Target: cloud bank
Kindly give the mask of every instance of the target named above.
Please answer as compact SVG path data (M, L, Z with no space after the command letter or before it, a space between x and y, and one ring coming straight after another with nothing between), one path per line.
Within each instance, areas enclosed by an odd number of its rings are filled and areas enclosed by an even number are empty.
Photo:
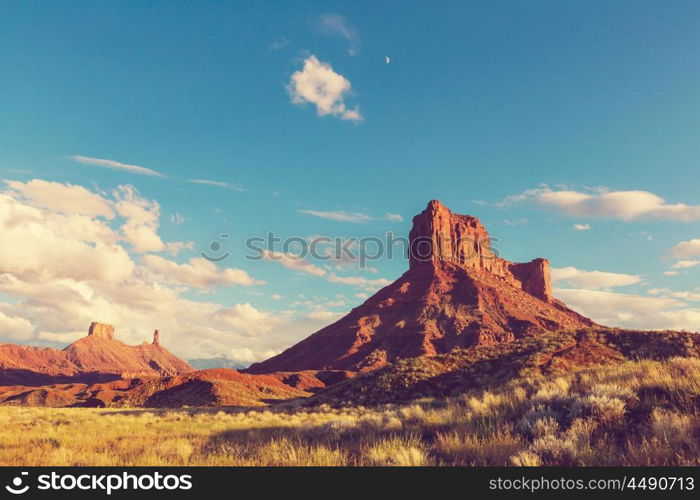
M62 346L85 335L91 321L100 321L114 324L119 340L133 344L148 340L156 328L161 330L165 347L186 358L205 358L226 355L235 361L256 361L266 358L328 323L332 314L324 316L321 309L285 311L273 314L259 309L247 302L231 304L229 300L217 300L219 287L252 287L264 283L240 269L218 266L197 256L178 263L163 254L193 249L192 243L180 241L164 242L159 233L161 208L156 201L143 198L132 185L120 185L110 193L95 192L80 186L34 179L28 182L6 181L6 188L0 192L0 292L0 341Z

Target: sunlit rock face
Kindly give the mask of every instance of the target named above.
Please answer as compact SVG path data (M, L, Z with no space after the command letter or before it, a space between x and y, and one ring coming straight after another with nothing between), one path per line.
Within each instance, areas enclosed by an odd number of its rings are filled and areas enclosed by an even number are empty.
M453 349L511 341L516 338L545 332L592 326L593 322L570 309L552 296L549 263L541 258L525 263L513 263L498 257L491 247L489 234L476 217L455 214L438 201L432 200L424 211L414 217L409 237L410 243L409 268L399 279L378 292L347 315L276 356L250 367L250 373L331 369L363 371L375 369L403 358L449 352Z

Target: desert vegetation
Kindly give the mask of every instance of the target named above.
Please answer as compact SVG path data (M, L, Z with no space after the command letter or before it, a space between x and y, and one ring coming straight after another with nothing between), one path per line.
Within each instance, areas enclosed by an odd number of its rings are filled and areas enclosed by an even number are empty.
M508 342L453 350L447 354L400 359L396 363L329 387L309 401L313 404L327 403L333 406L364 404L374 406L385 403L399 404L425 397L459 396L467 391L487 390L491 387L500 386L516 379L569 374L577 370L599 366L611 366L626 361L654 360L661 361L676 357L700 358L700 336L692 333L668 331L638 331L603 328L587 328L574 331L549 332L534 336L527 336Z
M119 409L1 407L0 417L0 464L7 465L479 465L700 465L700 359L676 357L665 360L628 361L603 367L585 368L562 374L521 376L496 387L474 389L445 398L425 398L400 404L386 404L373 407L288 404L269 408L245 409L237 408Z

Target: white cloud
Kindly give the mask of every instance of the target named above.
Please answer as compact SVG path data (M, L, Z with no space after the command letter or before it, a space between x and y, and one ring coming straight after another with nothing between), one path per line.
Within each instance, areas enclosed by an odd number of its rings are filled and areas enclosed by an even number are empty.
M318 236L307 237L308 247L312 256L337 269L350 267L354 267L361 271L377 274L379 272L377 268L372 266L367 266L367 261L372 261L379 249L372 245L365 245L363 249L358 238L344 238L338 237L334 238Z
M327 274L325 270L308 262L306 260L295 255L267 250L262 251L263 259L277 262L287 268L301 272L317 276L327 276L327 280L332 283L351 285L360 288L370 290L375 290L385 286L391 283L391 281L383 278L370 279L362 277L345 277L339 276L334 273ZM343 304L335 303L323 303L324 308L336 307Z
M303 210L299 210L299 213L315 217L344 222L362 223L377 220L398 221L402 221L404 220L402 216L398 214L388 213L383 217L376 217L361 213L336 210L337 211L326 211L305 209Z
M686 301L695 302L700 301L700 288L697 288L693 291L675 291L675 292L668 288L654 288L648 290L648 293L655 296L661 296L663 297L680 299Z
M203 185L208 185L232 190L237 191L245 191L245 188L242 186L237 184L233 184L225 182L217 181L202 179L194 179L187 182Z
M85 336L85 330L81 331L68 331L64 332L50 331L39 331L37 335L37 339L48 341L54 343L63 344L65 345L70 344Z
M272 329L275 324L280 322L280 319L274 317L253 307L250 303L245 303L241 304L237 304L232 307L219 309L212 316L213 320L222 324L228 328L233 328L236 333L246 336L258 336L268 332Z
M673 264L672 267L674 269L682 269L694 267L698 265L700 265L700 260L679 260L679 261Z
M141 197L133 186L127 185L122 185L112 192L116 200L115 207L117 211L126 221L121 228L125 238L132 246L134 251L141 253L163 251L165 245L158 234L160 211L159 203Z
M32 206L26 201L12 197L11 194L0 194L0 252L0 273L41 276L45 278L96 279L112 281L128 278L135 266L126 251L116 243L121 237L103 221L80 214L65 214Z
M700 310L688 307L684 302L672 298L658 297L652 297L595 290L567 289L555 289L555 295L575 310L601 324L622 327L648 330L653 329L671 329L696 331L700 330Z
M194 250L194 242L174 241L176 242L169 242L165 243L164 251L172 255L178 255L181 251L186 250Z
M342 119L357 122L363 121L364 119L359 110L358 106L351 110L346 110L342 115Z
M186 222L187 218L179 212L175 212L177 213L170 214L170 220L171 224L176 225L181 225Z
M348 54L351 56L355 56L359 49L360 42L359 37L355 28L349 25L343 16L338 14L326 14L319 17L319 27L322 33L328 36L337 36L343 38L349 43Z
M76 155L71 157L71 158L79 163L97 166L112 169L125 171L137 174L164 178L164 175L154 170L142 166L123 163L114 160L104 159Z
M700 301L700 291L696 290L697 291L689 291L671 292L669 296L687 301L695 302Z
M330 323L339 319L346 314L342 312L324 311L315 311L308 313L307 318L317 320L319 320Z
M669 276L676 276L680 273L679 272L674 270L671 270L663 272L664 275Z
M213 263L203 258L191 258L187 264L180 264L156 255L144 255L142 260L149 270L159 275L161 280L167 282L173 281L179 283L201 289L207 289L217 285L236 286L234 285L249 286L264 283L253 278L244 270L232 268L219 268Z
M526 201L531 201L541 206L553 209L570 216L583 217L602 217L613 218L627 221L643 219L661 219L685 222L700 220L700 205L669 204L662 198L655 194L641 190L619 191L608 191L601 189L591 192L584 192L569 190L554 190L547 185L510 196L501 202L498 206L505 206Z
M375 279L370 279L362 277L344 277L338 276L334 273L331 273L328 277L328 281L332 283L337 283L350 285L369 290L375 290L391 284L390 280L381 278Z
M269 50L276 51L280 50L288 46L291 42L287 39L285 37L281 37L281 38L275 40L271 42L268 46Z
M320 276L324 275L326 271L310 263L304 259L294 255L286 253L272 251L270 250L263 250L262 255L263 259L276 262L289 269L313 275Z
M279 353L279 351L270 350L262 352L256 352L251 349L246 347L236 348L229 349L226 357L233 361L241 363L247 363L251 364L255 362L262 361L271 357Z
M642 277L637 275L597 271L587 271L578 269L572 266L561 268L552 268L551 273L553 282L559 285L576 287L591 290L608 289L614 287L627 286L638 283L642 281Z
M692 239L690 240L681 242L676 245L669 250L670 254L674 257L680 259L686 259L691 257L700 256L700 239Z
M575 224L572 226L574 230L579 231L586 231L591 229L591 228L590 224Z
M0 336L17 341L23 341L31 339L33 332L33 328L31 324L27 319L19 317L13 317L6 315L0 310Z
M515 227L525 225L529 223L529 220L525 218L520 218L515 220L505 219L501 223L505 226Z
M15 198L26 200L34 206L49 209L56 212L91 216L100 216L110 219L114 217L114 212L110 203L102 197L81 186L46 181L38 179L34 179L25 183L9 180L5 181Z
M340 117L341 119L358 122L364 120L357 106L353 109L348 109L345 103L345 96L350 93L351 89L350 81L340 74L336 73L329 64L321 62L312 54L304 62L302 70L293 73L287 87L293 103L300 104L308 102L315 105L319 116L331 115Z
M300 213L326 219L344 222L367 222L373 220L373 217L361 213L341 211L329 211L307 210L299 210Z

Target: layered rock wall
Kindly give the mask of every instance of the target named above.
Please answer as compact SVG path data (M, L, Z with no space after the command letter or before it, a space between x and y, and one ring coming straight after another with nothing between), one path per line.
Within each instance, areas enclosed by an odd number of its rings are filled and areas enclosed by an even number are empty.
M89 328L88 336L93 336L112 340L114 337L114 326L97 322L92 322Z
M427 263L437 263L445 261L488 272L505 280L511 284L544 301L548 302L552 299L549 261L539 258L527 263L513 263L499 257L493 248L490 236L478 219L472 216L455 214L437 200L432 200L424 211L414 217L413 226L409 235L409 264L411 268Z

